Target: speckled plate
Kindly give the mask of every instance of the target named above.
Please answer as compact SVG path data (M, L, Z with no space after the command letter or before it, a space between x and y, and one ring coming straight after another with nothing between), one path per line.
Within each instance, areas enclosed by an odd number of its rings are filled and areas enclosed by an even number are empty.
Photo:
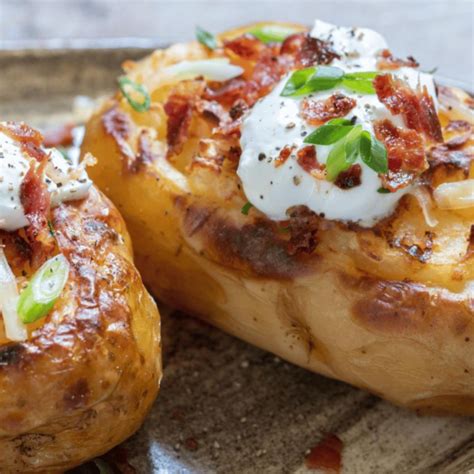
M343 440L343 473L438 473L467 474L474 466L474 419L419 417L413 412L395 407L361 390L305 371L184 315L163 310L164 379L159 396L142 429L124 444L129 463L138 473L305 473L304 454L319 442L326 432L335 433ZM0 51L0 119L21 119L39 127L71 120L72 100L79 94L96 97L112 90L122 59L142 56L150 50L144 48L102 48L98 49ZM122 472L134 472L127 466ZM122 458L118 465L125 466Z

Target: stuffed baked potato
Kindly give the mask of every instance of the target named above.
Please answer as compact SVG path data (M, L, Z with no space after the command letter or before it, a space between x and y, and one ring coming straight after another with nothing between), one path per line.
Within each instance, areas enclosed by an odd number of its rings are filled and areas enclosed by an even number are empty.
M426 411L474 415L474 194L472 97L457 89L439 86L436 100L432 78L417 72L415 59L398 60L385 48L369 59L378 72L356 73L364 65L353 63L382 40L371 30L339 29L320 23L321 36L299 25L259 24L227 32L217 39L201 31L199 41L159 50L139 62L126 62L122 90L102 106L88 123L82 150L98 158L98 165L91 172L96 183L112 199L126 219L134 244L137 266L154 294L166 303L203 318L226 331L298 365L368 390L397 404ZM303 116L306 121L300 128L306 144L309 131L319 157L323 140L329 141L329 130L358 135L357 154L353 156L345 137L345 154L319 161L309 144L302 155L294 152L295 146L277 147L273 158L255 148L257 141L265 151L299 126ZM321 210L322 197L315 192L301 203L289 187L268 191L273 184L280 186L284 173L295 169L299 165L291 183L297 186L311 178L343 199ZM343 194L359 184L361 174L375 176L377 194ZM372 125L346 114L355 107L378 113L382 103L387 109ZM392 203L392 208L368 222L356 216L358 199L364 199L365 213L375 213L380 203ZM342 82L342 92L315 103L320 92ZM362 41L353 51L340 45L350 37ZM292 116L288 95L301 101L297 114ZM268 129L267 124L280 119L284 108L285 127ZM332 179L334 164L342 155L345 164ZM313 126L326 126L324 138ZM274 207L281 201L283 205L283 216ZM408 85L414 74L418 85ZM360 144L367 139L369 152ZM383 144L381 154L373 147Z
M123 220L113 205L93 186L83 168L76 168L56 151L42 149L42 135L23 124L0 123L0 202L2 250L0 254L0 428L0 467L1 473L62 472L108 450L132 434L141 424L157 393L161 376L160 323L156 305L147 292L133 263L130 240Z

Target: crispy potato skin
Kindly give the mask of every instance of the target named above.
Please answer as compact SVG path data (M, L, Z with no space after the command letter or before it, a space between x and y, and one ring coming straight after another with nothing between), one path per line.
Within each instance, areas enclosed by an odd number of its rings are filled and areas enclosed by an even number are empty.
M146 84L152 92L152 108L148 113L138 114L117 94L92 117L87 128L82 152L92 152L100 162L91 174L100 187L115 203L125 218L133 238L137 265L150 289L164 302L196 315L232 334L306 368L371 391L397 404L427 412L474 415L474 294L468 283L474 281L473 256L468 243L474 216L473 209L458 211L432 211L439 222L435 229L428 228L418 202L410 195L403 199L392 217L370 230L322 220L317 231L317 246L311 254L295 254L288 251L286 235L254 208L246 217L239 212L246 200L239 188L234 169L223 168L218 172L190 164L200 138L209 137L211 127L205 120L194 118L187 141L181 153L169 162L160 151L166 148L166 117L161 108L171 88L155 86L161 67L181 60L207 57L213 55L195 42L156 52L139 63L125 65L130 77ZM132 173L124 169L124 146L104 130L104 116L113 107L124 113L129 121L127 143L135 152L140 131L151 129L156 153L153 162ZM434 183L460 178L459 171L443 169L435 172ZM226 33L223 37L234 37L246 29Z
M130 240L123 221L116 209L97 189L93 188L86 200L61 205L51 212L59 247L71 264L70 277L63 294L41 326L37 327L26 342L8 344L0 335L0 471L7 473L47 473L62 472L108 450L129 436L139 427L155 398L161 377L160 322L156 305L145 289L132 260Z

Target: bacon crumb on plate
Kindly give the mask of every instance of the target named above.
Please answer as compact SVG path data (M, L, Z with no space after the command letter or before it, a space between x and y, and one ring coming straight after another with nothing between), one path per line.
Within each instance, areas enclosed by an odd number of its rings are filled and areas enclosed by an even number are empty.
M327 434L321 442L311 449L311 450L305 459L305 464L308 469L315 470L317 469L327 473L340 473L342 468L342 457L341 453L343 448L343 443L341 439L334 434Z

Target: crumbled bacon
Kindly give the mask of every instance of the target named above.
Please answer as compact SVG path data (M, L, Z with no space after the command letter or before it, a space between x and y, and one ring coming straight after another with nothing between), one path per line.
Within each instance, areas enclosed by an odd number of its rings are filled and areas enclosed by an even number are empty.
M106 134L110 135L115 141L121 154L124 159L124 166L126 170L132 169L135 160L135 156L127 141L130 135L132 128L132 124L128 115L119 108L117 104L115 104L102 115L102 125Z
M406 185L410 182L427 167L427 162L425 156L423 140L420 134L413 130L408 130L396 127L390 120L384 120L375 122L374 127L375 134L378 140L382 141L387 149L389 174L381 176L385 188L394 191Z
M217 173L221 173L221 169L226 153L226 144L221 142L220 140L210 139L202 139L199 143L199 154L194 157L191 166L192 169L198 167L211 169L213 171Z
M467 132L471 131L472 127L472 125L468 122L464 120L451 120L446 127L446 131L458 131Z
M169 147L168 156L172 154L176 154L180 152L184 143L186 140L189 128L191 122L193 105L190 97L182 94L172 93L168 98L164 106L165 113L168 116L167 141Z
M253 60L258 60L261 56L264 50L268 48L264 43L255 37L249 34L245 34L230 40L224 41L224 48L228 54L229 50L230 51L242 58Z
M223 107L223 106L216 101L210 101L201 99L196 101L195 105L196 111L200 114L213 119L216 120L219 124L223 124L230 121L229 115Z
M334 434L328 434L321 442L311 449L310 453L305 457L305 464L308 469L315 469L322 470L326 472L338 473L341 472L342 466L342 459L341 452L343 448L343 444L340 438Z
M143 169L148 165L152 163L158 158L151 148L149 134L146 130L142 130L138 138L137 154L135 155L135 159L130 164L130 170L132 173L136 173Z
M324 100L317 100L313 98L306 98L301 102L300 109L300 113L303 119L311 125L315 126L320 125L331 119L346 116L355 106L357 102L353 99L348 97L341 93L337 93Z
M317 159L316 148L312 145L308 145L298 150L297 155L297 163L307 172L315 177L319 179L325 179L325 165L319 163Z
M247 104L242 99L238 99L230 109L229 112L229 116L231 120L224 123L214 130L215 134L231 137L232 136L238 138L240 137L240 127L242 123L244 116L248 109Z
M344 190L350 189L360 185L361 183L361 174L362 170L360 164L355 164L348 169L339 173L335 182L335 185Z
M398 69L402 67L410 67L415 68L419 66L419 64L412 56L408 56L406 60L394 57L390 50L385 49L380 52L379 58L377 62L377 69L384 70L394 70Z
M43 254L54 245L48 229L48 216L50 209L50 195L42 178L45 166L48 161L44 161L39 165L32 161L28 171L21 185L20 192L20 198L24 209L25 215L29 223L25 230L26 235L32 247L34 256L40 260ZM39 252L40 248L44 252Z
M48 155L41 147L43 140L42 134L37 130L30 127L22 122L7 122L5 123L0 123L0 131L1 131L9 136L14 140L20 143L22 151L39 162L46 161Z
M317 236L320 220L319 216L305 206L295 206L289 210L289 219L288 226L290 234L290 239L287 246L288 254L293 255L302 252L309 254L313 252L317 245L318 241Z
M471 164L474 160L474 153L469 150L450 149L447 144L442 144L431 148L427 154L430 170L434 170L440 166L446 166L463 170L466 176L468 175Z
M286 146L282 148L280 152L278 157L274 160L274 164L276 168L284 164L290 156L294 148L294 146L290 146L286 145Z
M281 47L281 53L293 56L296 66L307 67L317 64L329 64L335 59L339 59L340 55L333 51L329 43L325 41L312 37L307 33L299 33L286 38Z
M64 124L57 127L47 129L43 134L44 136L43 145L48 148L60 146L64 146L65 147L73 145L73 136L74 124Z
M378 98L388 109L393 115L401 115L406 126L411 129L415 130L424 134L427 139L436 142L440 142L443 140L441 126L435 108L433 99L428 93L426 86L421 90L414 91L403 81L389 74L377 76L373 82Z

